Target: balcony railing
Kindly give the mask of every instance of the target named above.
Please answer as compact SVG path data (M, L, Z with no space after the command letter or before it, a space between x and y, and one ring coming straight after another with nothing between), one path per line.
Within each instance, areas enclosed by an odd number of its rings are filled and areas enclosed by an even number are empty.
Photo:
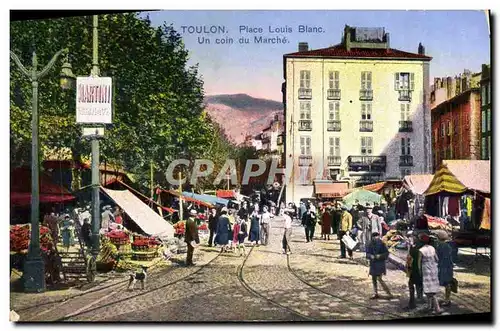
M341 157L339 156L328 156L328 166L340 166L342 162L341 161Z
M362 132L372 132L373 130L373 121L371 120L361 120L360 123L360 127L359 131Z
M399 92L399 96L398 100L401 101L411 101L412 93L410 90L400 90Z
M311 166L312 164L312 156L310 155L300 155L299 158L299 166Z
M341 98L341 90L339 89L328 89L327 92L327 99L330 100L340 100Z
M341 131L341 121L339 120L328 120L327 123L327 131L334 131L336 132Z
M373 90L360 90L360 100L365 101L373 100Z
M400 159L399 164L401 166L413 166L413 156L411 155L400 155Z
M412 121L399 121L399 132L413 132L412 123Z
M299 120L299 126L298 130L301 131L312 131L312 120Z
M298 93L299 100L300 99L311 99L312 97L312 89L308 88L299 88Z
M347 162L348 160L348 170L356 172L358 171L375 172L385 172L386 166L386 156L368 156L365 155L361 156L349 156Z

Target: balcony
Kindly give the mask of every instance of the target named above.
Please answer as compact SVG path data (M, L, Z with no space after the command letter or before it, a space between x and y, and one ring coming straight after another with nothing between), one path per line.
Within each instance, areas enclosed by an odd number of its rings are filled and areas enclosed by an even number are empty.
M328 166L340 166L342 162L341 161L341 157L339 156L328 156Z
M401 101L411 101L412 92L409 90L400 90L398 100Z
M328 89L327 92L327 99L330 100L340 100L341 98L341 90L339 89Z
M365 155L361 156L349 156L347 162L348 160L348 170L354 172L385 172L386 168L386 156L372 156Z
M412 121L399 121L399 132L413 132L412 123Z
M373 90L360 90L360 100L363 101L369 101L373 100Z
M312 156L310 155L300 155L299 158L299 166L311 166L312 164Z
M413 166L413 156L411 155L401 155L400 158L399 165L402 166Z
M332 131L337 132L341 131L341 121L337 120L331 120L327 121L327 131Z
M362 132L373 132L373 121L371 120L361 120L360 123L360 127L359 131Z
M298 98L301 99L311 99L312 97L312 89L308 88L299 88L298 93Z
M312 131L312 120L299 120L299 126L298 130L301 131Z

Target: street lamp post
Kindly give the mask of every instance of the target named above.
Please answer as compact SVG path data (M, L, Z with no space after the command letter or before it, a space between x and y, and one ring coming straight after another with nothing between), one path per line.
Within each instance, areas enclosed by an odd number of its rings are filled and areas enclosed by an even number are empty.
M32 68L30 72L24 67L17 56L11 50L10 55L23 74L29 78L32 84L33 93L32 100L32 120L31 124L32 130L32 146L31 169L31 231L30 240L27 258L24 265L23 277L24 281L24 290L27 292L43 292L45 289L45 273L44 262L41 256L40 247L39 214L39 135L38 130L39 126L38 107L38 83L41 78L45 76L54 65L58 57L66 50L61 50L56 53L45 67L41 71L37 71L38 63L36 53L33 51L32 60Z

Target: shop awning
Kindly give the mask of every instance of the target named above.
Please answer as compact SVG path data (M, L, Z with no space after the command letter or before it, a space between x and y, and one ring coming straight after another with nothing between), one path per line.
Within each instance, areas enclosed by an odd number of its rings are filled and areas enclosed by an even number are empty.
M314 191L317 197L326 198L332 198L341 197L345 196L348 192L348 183L323 183L315 182L314 185Z
M381 190L383 189L386 184L386 182L380 182L376 183L363 186L362 189L373 192L377 193Z
M422 174L418 175L409 175L404 177L403 182L403 186L408 190L414 194L421 195L422 195L429 186L433 178L433 174Z
M173 238L174 234L174 230L172 225L166 221L145 203L128 190L121 190L121 191L102 188L103 191L140 227L146 234L157 237L164 240L164 239Z
M200 200L196 199L192 197L186 196L183 193L182 197L183 201L186 201L195 203L205 207L211 208L215 206L214 205L210 203ZM181 196L181 195L178 191L172 190L164 191L166 192L177 197Z
M432 180L424 194L426 196L445 192L459 194L463 193L469 190L483 193L490 194L490 161L466 160L445 160L434 175Z
M182 192L183 196L191 198L208 203L213 205L220 204L226 206L228 205L229 201L230 200L219 198L218 197L205 194L198 194L190 192Z
M227 199L232 198L236 198L235 192L232 190L217 190L216 192L216 196L219 198L223 198Z
M31 204L31 169L25 168L16 168L11 172L10 183L10 199L11 205L20 206L27 206ZM76 199L67 189L52 182L52 180L49 175L45 174L44 172L40 172L39 179L39 183L40 203L60 203Z

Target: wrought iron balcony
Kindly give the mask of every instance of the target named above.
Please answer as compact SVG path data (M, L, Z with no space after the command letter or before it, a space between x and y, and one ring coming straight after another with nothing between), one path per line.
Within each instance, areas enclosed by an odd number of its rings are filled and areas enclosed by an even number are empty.
M398 100L401 101L411 101L412 93L412 91L405 89L407 90L400 90L399 92L399 96Z
M340 100L341 98L341 90L339 89L328 89L327 92L327 99L330 100Z
M334 131L336 132L341 131L341 121L339 120L328 120L327 123L327 131Z
M368 101L373 100L373 90L360 90L360 100L364 101Z
M360 123L360 127L359 131L362 132L372 132L373 130L373 121L371 120L361 120Z
M339 156L328 156L328 166L340 166L342 162L341 161L341 157Z
M311 99L312 97L312 89L308 88L299 88L298 93L298 98L301 99Z
M312 131L312 120L299 120L299 126L298 130L301 131Z
M411 155L400 155L400 159L399 164L401 166L413 166L413 156Z
M413 132L412 123L412 121L399 121L399 132Z
M312 164L312 156L310 155L300 155L299 158L299 166L311 166Z
M364 172L385 172L386 168L386 156L369 156L364 155L360 156L349 156L347 161L348 161L348 171L359 172L357 171Z

